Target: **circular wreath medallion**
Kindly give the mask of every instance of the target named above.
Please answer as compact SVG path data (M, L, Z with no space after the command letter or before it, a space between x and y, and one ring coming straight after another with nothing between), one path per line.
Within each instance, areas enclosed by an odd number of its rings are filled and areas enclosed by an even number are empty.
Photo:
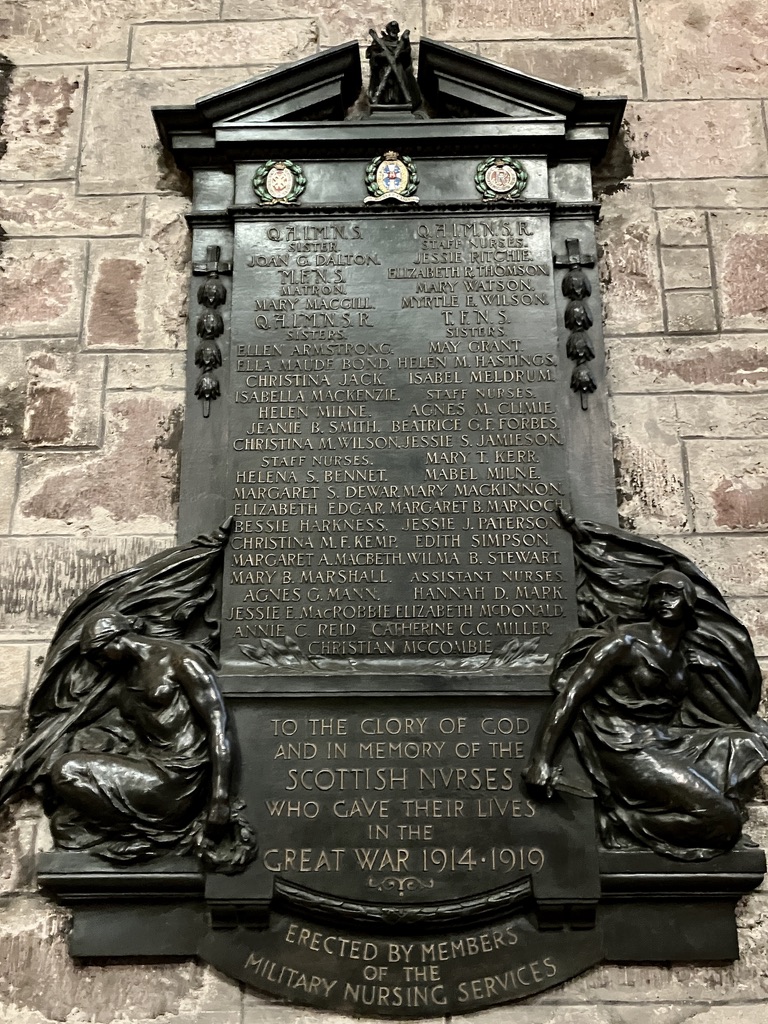
M306 179L300 166L289 160L270 160L257 168L253 180L253 188L260 201L264 204L287 204L294 203L303 192L306 186Z
M528 182L528 173L520 162L509 157L492 157L478 164L475 175L475 185L485 201L513 200L519 197L524 191Z
M402 202L418 202L418 198L414 194L419 181L418 174L412 160L393 151L388 151L375 159L366 167L365 178L369 194L364 202L377 202L390 199Z

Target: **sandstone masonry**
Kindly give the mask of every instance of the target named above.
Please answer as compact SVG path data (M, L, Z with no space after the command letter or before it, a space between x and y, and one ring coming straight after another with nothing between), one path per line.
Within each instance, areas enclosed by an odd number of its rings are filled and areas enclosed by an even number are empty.
M752 630L758 653L768 667L768 96L768 5L757 0L538 0L508 7L475 0L404 0L400 5L261 0L7 0L0 24L0 50L12 64L0 133L0 221L4 229L0 310L0 757L6 757L20 733L24 708L58 617L76 592L174 541L177 459L183 403L188 183L160 149L150 114L151 105L182 103L348 39L396 15L416 40L422 33L585 92L630 96L621 143L596 177L602 182L600 237L619 511L624 526L678 546L715 579ZM50 845L44 821L32 803L15 808L13 825L0 833L0 1019L6 1024L92 1021L101 1024L346 1024L346 1019L271 1003L197 964L95 966L74 964L66 951L66 917L36 892L34 854ZM742 960L728 966L604 966L531 1001L466 1017L477 1024L674 1024L768 1024L768 896L758 890L740 910ZM768 790L760 791L747 832L768 841Z

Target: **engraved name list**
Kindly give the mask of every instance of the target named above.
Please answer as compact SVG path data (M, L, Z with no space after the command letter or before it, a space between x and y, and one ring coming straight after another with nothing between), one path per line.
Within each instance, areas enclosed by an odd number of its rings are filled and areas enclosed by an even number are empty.
M257 637L292 643L307 659L450 659L498 656L511 641L535 638L542 653L555 646L553 622L565 616L563 598L573 574L555 512L565 497L564 444L558 408L556 336L548 218L544 216L425 217L391 214L342 223L332 219L256 220L239 224L233 294L229 493L234 525L224 591L224 643L234 655Z

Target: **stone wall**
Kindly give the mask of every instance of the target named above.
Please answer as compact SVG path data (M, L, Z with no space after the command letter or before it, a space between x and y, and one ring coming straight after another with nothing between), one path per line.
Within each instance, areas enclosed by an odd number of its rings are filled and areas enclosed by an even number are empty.
M682 548L719 583L752 630L758 652L768 659L768 378L768 148L764 97L768 94L768 4L760 0L537 0L508 6L474 0L403 0L395 12L379 1L154 0L6 0L0 20L0 49L8 59L0 166L0 221L4 228L0 298L0 586L0 726L3 753L18 739L25 704L57 618L73 596L95 580L168 544L174 536L184 354L188 184L159 149L150 115L151 104L181 103L350 38L397 15L402 26L583 91L630 96L622 146L603 174L601 241L618 495L624 525ZM36 894L34 850L46 846L45 827L32 804L19 808L0 833L0 1020L13 1024L84 1021L177 1024L341 1024L342 1018L271 1004L197 964L74 966L65 949L66 917ZM678 1024L768 1023L768 901L758 892L740 910L742 960L731 966L603 967L533 1000L466 1018L486 1024ZM759 801L753 808L753 835L768 837L768 809Z

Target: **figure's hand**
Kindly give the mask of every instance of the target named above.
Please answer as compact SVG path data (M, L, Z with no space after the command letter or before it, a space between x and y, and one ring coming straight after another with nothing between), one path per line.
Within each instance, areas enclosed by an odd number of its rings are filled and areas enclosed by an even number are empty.
M570 512L561 506L557 506L556 513L560 521L561 526L569 532L578 543L585 544L589 542L590 538L589 534L577 521L575 516Z
M230 808L228 799L224 796L213 796L209 806L206 825L208 829L213 830L222 828L228 824L230 817Z
M720 664L716 658L699 651L689 651L688 658L689 665L704 669L717 670L720 668Z
M523 778L529 785L546 790L547 796L551 796L554 784L560 773L560 769L555 767L542 755L535 755L523 773Z

